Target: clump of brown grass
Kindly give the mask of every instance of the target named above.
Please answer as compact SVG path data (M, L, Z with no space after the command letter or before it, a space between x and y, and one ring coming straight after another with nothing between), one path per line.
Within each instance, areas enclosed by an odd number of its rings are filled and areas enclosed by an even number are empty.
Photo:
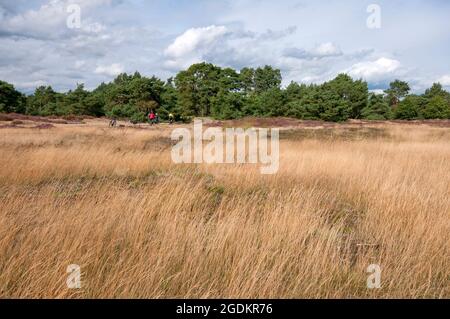
M64 298L99 297L124 298L205 298L209 297L246 298L426 297L449 298L450 162L449 129L408 126L407 130L390 124L382 134L333 134L288 133L282 140L280 172L272 176L261 176L257 167L246 165L174 165L170 160L169 130L106 130L100 127L58 127L51 130L3 129L0 139L0 297ZM66 267L71 264L79 264L82 271L82 289L72 291L66 287ZM368 290L366 267L378 263L382 268L382 290Z

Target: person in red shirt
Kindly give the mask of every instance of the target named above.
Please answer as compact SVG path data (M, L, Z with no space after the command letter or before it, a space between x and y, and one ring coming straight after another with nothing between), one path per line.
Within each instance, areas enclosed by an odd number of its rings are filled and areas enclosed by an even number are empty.
M156 116L154 112L152 111L151 111L148 117L149 119L150 124L153 125L155 122Z

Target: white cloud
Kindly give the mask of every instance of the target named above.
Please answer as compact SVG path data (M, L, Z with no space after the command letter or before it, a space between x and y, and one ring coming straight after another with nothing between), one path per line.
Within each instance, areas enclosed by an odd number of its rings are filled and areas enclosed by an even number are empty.
M380 89L373 89L368 91L371 93L373 93L379 95L385 95L384 90Z
M444 86L449 86L450 88L450 75L445 75L441 77L436 81L439 83Z
M228 31L226 27L212 25L204 28L193 28L188 30L178 37L175 40L165 51L165 53L175 65L179 64L180 60L186 59L193 60L201 55L201 51L211 45L217 40L225 35Z
M217 40L227 34L228 30L225 26L218 26L213 25L205 27L189 29L175 39L173 43L169 45L165 51L165 55L169 57L169 61L165 64L170 67L185 67L200 60L205 50Z
M226 34L227 30L226 26L217 26L213 25L208 27L198 28L192 28L188 30L181 35L177 37L173 43L166 49L165 53L170 57L179 58L191 53L197 49L204 46L208 45L212 43L218 38Z
M83 68L86 64L86 61L82 60L77 60L74 65L75 69L79 69Z
M352 66L344 72L356 78L362 78L369 81L372 80L377 81L393 75L400 69L401 63L397 60L383 57L373 61L369 61L357 63Z
M108 66L99 66L95 69L95 73L97 74L104 75L112 77L116 76L124 72L124 68L121 64L115 63L112 64Z
M66 23L71 14L67 9L70 4L75 4L80 6L81 12L81 30L85 33L98 33L104 29L104 26L97 22L92 22L88 14L92 9L105 4L110 4L112 0L51 0L47 3L43 4L37 9L30 9L19 14L10 16L6 15L0 20L0 29L4 34L16 35L35 38L57 38L71 34L71 29L68 28Z
M17 83L12 83L16 86L20 85L20 88L23 89L28 89L33 90L38 87L43 86L47 86L49 85L48 82L42 80L38 80L36 81L32 81Z
M446 63L450 47L447 40L450 36L449 1L412 1L398 3L394 1L380 0L383 11L383 28L375 31L366 27L367 12L358 0L324 2L307 0L262 1L254 0L205 1L181 1L174 7L172 1L161 0L147 1L117 0L0 0L0 79L5 80L28 92L31 84L43 81L61 92L73 88L76 83L85 83L87 87L95 87L121 70L137 71L146 76L154 75L165 79L194 63L204 61L227 67L239 69L245 66L256 67L268 64L281 69L284 84L295 81L320 83L331 79L344 70L356 77L364 77L369 83L369 88L384 89L393 78L408 81L415 92L421 92L438 79L449 89L450 66ZM81 5L81 29L69 29L66 24L67 6L70 2ZM426 22L421 24L414 23L418 20Z
M296 33L297 29L297 27L295 26L291 26L283 30L276 30L276 31L269 29L264 33L259 36L258 39L262 41L267 40L278 40Z
M342 52L339 47L334 44L330 42L329 42L318 45L316 48L314 48L312 52L322 57L329 56L337 56L342 55Z
M284 50L284 55L288 57L293 57L293 58L309 60L320 59L331 57L336 57L344 55L339 46L331 42L326 42L317 45L314 47L308 50L296 48L289 48Z

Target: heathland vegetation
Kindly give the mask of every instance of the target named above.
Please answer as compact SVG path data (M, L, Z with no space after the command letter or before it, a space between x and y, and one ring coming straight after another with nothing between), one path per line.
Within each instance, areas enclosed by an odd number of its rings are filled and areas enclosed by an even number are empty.
M244 68L239 71L229 68L222 68L205 62L193 65L186 70L180 72L173 78L164 81L154 76L150 78L143 76L137 72L132 75L120 74L110 83L103 83L91 91L86 90L83 84L78 84L75 89L64 93L58 93L50 86L37 87L33 94L27 96L19 92L9 83L0 81L0 112L47 116L82 115L126 118L136 123L145 121L147 113L152 110L158 112L162 119L166 119L169 113L174 114L178 120L187 120L196 116L207 116L219 119L234 119L247 116L268 117L282 116L308 120L319 120L339 122L351 119L385 120L392 119L450 119L450 93L444 90L440 84L436 83L422 95L410 94L410 86L405 82L399 80L393 81L383 95L369 92L367 81L353 79L345 74L338 75L335 79L319 85L313 84L307 85L293 82L286 87L281 87L282 79L280 70L268 66L257 68Z
M306 298L367 297L448 298L450 294L448 257L450 253L449 238L450 130L440 125L446 121L430 122L426 125L387 123L346 124L324 123L334 128L282 130L280 145L280 169L276 175L261 175L258 165L174 164L171 159L171 127L130 126L107 130L107 120L87 119L83 125L56 124L52 129L18 128L2 128L0 136L0 286L0 298L218 298ZM81 267L81 289L67 289L67 267L73 263ZM381 266L381 289L367 289L368 266L373 264Z

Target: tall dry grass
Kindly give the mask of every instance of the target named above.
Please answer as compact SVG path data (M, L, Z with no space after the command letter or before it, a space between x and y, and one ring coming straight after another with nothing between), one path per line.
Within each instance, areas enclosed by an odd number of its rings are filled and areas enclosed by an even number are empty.
M392 125L376 130L333 131L331 135L298 131L282 134L280 172L274 176L261 176L258 167L247 165L174 165L170 158L170 130L105 129L100 127L60 127L50 130L2 129L0 136L0 297L63 298L201 298L214 297L237 298L266 298L421 297L450 298L450 129ZM373 290L366 288L366 267L378 263L382 268L382 288ZM80 264L82 272L82 289L68 290L66 267L71 264Z

